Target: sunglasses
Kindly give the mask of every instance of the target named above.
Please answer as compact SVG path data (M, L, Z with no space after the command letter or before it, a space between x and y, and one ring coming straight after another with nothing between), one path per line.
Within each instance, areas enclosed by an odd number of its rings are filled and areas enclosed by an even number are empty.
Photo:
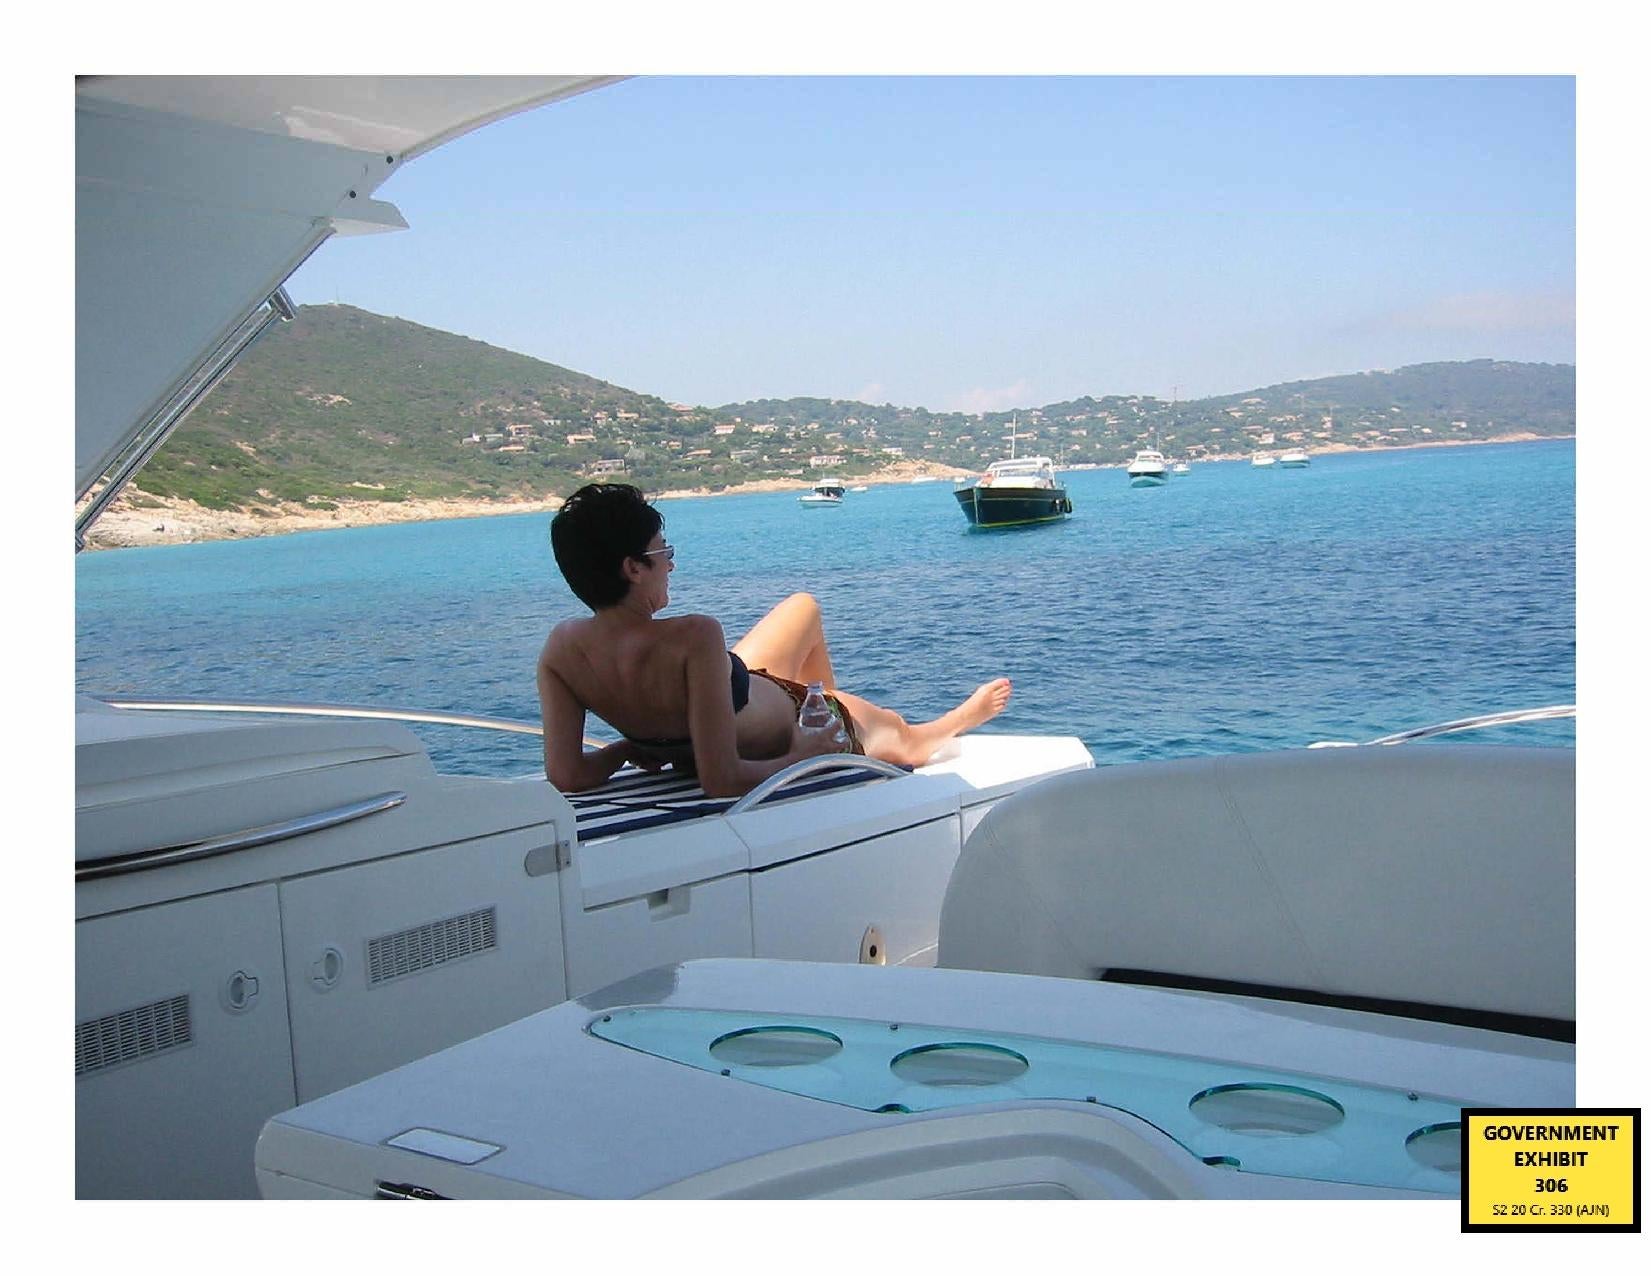
M639 556L644 557L663 556L667 562L674 562L674 547L669 544L667 544L658 549L643 551Z

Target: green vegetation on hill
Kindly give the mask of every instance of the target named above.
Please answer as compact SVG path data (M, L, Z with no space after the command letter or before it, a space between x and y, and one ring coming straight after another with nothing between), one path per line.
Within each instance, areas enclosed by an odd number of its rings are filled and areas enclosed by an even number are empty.
M812 476L821 469L861 475L905 459L978 469L1001 455L1012 418L1023 438L1020 451L1049 454L1067 464L1120 462L1151 441L1177 456L1237 455L1261 447L1471 440L1515 433L1561 436L1575 432L1575 367L1490 361L1441 363L1283 384L1240 394L1173 404L1145 395L1112 395L995 413L967 414L813 398L755 401L712 408L675 404L474 340L345 306L308 306L259 342L141 473L140 487L157 496L190 498L212 508L260 508L285 499L326 509L341 499L532 498L564 493L596 474L620 474L648 490L705 485L714 490L756 478Z

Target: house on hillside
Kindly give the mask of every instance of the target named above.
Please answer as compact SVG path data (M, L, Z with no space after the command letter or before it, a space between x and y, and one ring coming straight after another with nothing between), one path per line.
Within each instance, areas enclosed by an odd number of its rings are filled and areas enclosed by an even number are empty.
M575 446L584 443L594 443L597 437L592 433L573 433L565 436L568 446Z

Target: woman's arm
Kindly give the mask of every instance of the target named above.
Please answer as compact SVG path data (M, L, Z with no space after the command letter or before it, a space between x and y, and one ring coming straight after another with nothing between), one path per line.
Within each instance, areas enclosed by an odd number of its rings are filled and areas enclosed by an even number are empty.
M793 731L793 748L781 757L758 761L743 759L738 754L736 724L729 691L729 668L725 638L721 625L709 616L684 617L687 631L685 657L689 728L697 774L708 797L735 797L743 795L763 780L798 761L824 753L841 751L844 746L826 733L806 735Z
M541 655L537 673L543 733L543 753L546 778L563 792L575 792L599 786L636 755L631 741L622 740L590 752L584 751L583 738L586 711L545 658Z

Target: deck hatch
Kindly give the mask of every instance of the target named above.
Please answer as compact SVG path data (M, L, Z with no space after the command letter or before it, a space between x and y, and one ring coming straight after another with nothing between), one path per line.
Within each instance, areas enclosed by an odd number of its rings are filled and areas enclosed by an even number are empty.
M190 997L186 994L181 994L151 1003L78 1023L75 1027L75 1077L105 1070L190 1044L192 1037Z
M487 907L368 940L367 983L374 986L497 948L496 906Z

